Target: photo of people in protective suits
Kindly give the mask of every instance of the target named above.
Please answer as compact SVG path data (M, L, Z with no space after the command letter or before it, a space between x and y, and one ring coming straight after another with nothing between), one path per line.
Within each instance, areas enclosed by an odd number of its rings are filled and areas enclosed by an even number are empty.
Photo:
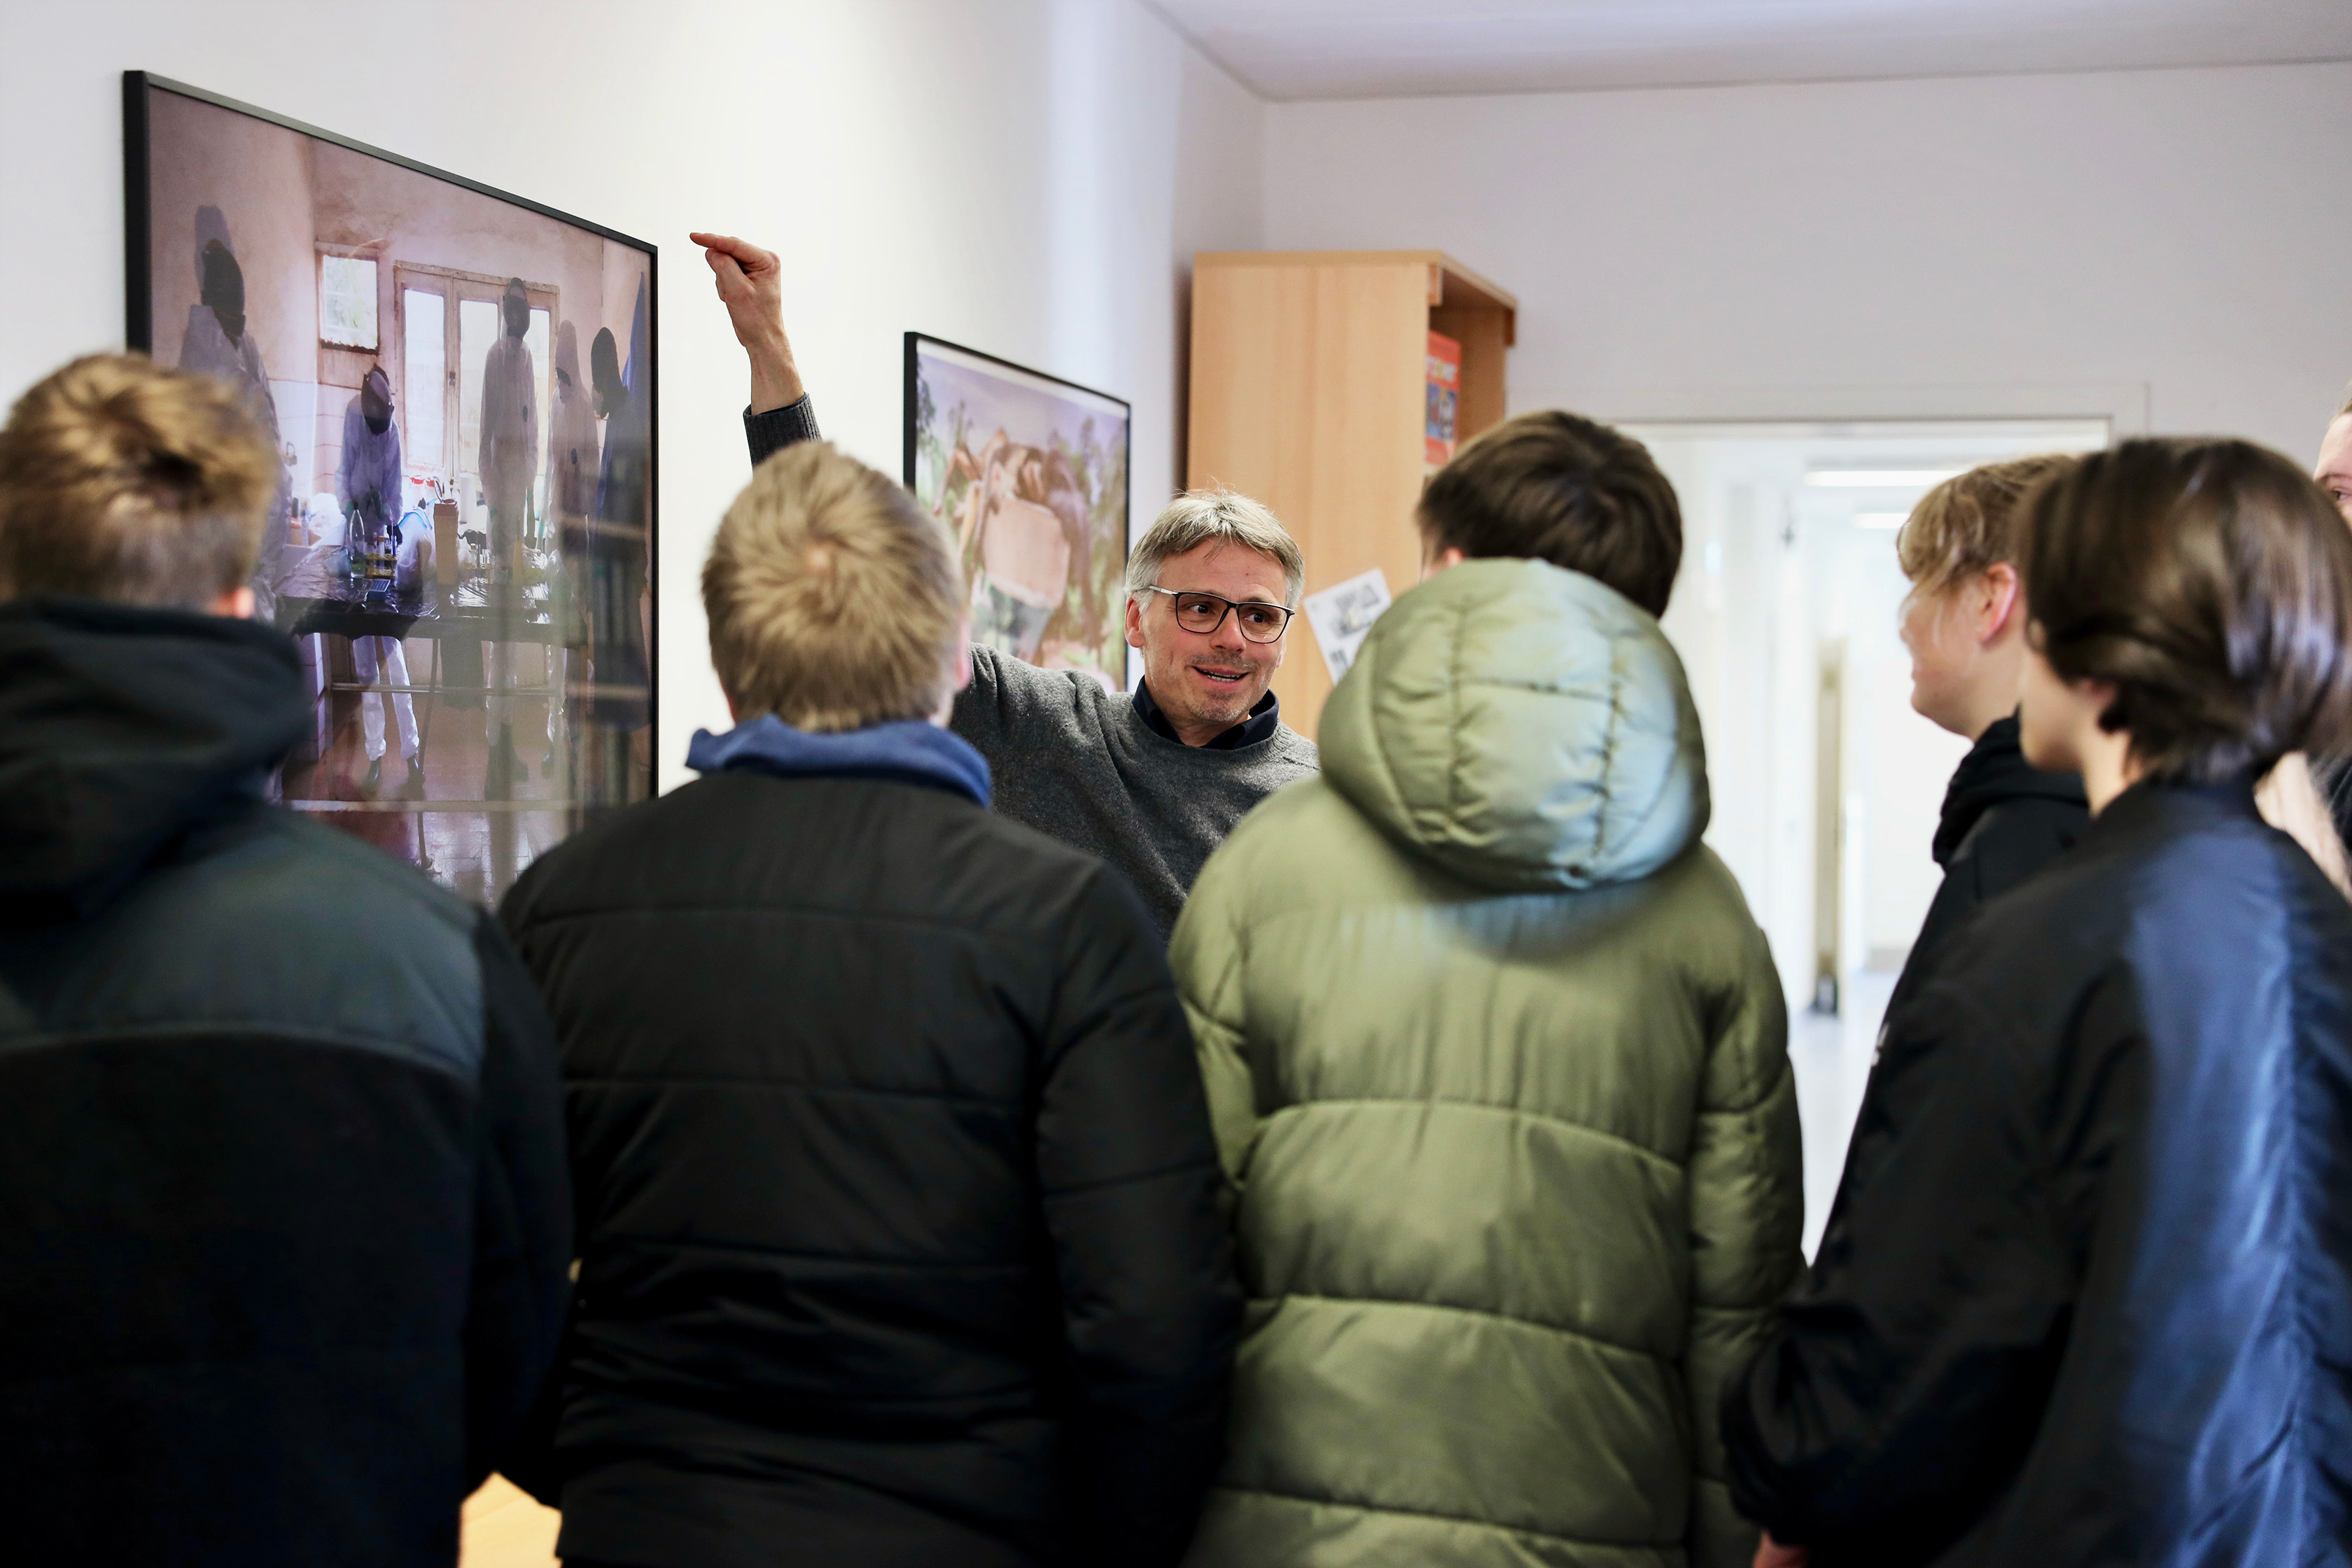
M919 500L950 526L960 542L971 595L971 639L1044 668L1080 669L1116 691L1126 686L1122 577L1126 563L1129 408L1117 399L920 336L913 338L908 413L914 470L907 480Z
M469 896L493 901L540 853L596 816L650 795L653 710L649 629L653 550L651 248L220 104L152 86L147 91L149 346L157 360L230 382L285 465L253 581L258 616L293 636L315 694L314 725L271 784L287 805L404 855Z

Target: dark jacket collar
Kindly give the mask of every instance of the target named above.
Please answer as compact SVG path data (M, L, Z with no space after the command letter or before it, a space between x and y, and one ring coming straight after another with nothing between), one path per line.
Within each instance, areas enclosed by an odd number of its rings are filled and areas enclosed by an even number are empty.
M691 739L688 765L703 773L743 771L786 776L880 778L944 788L965 795L985 807L992 802L989 765L975 748L946 730L921 721L894 721L846 731L824 733L802 731L771 714L740 723L722 736L698 730Z
M2263 819L2255 797L2255 779L2251 773L2210 784L2145 780L2131 785L2109 802L2092 822L2084 845L2116 842L2147 833L2177 830L2234 819L2261 823Z
M1979 819L1992 806L2011 800L2035 797L2084 806L2086 801L2079 776L2033 769L2021 756L2019 720L2013 715L1997 721L1979 736L1951 778L1931 849L1937 865L1947 867Z
M1203 744L1202 750L1236 750L1271 739L1281 726L1277 697L1270 689L1244 719ZM1177 744L1184 743L1149 690L1148 686L1139 677L1132 699L1137 714L1152 732Z
M115 895L173 838L194 826L258 802L266 778L310 722L310 704L291 639L269 626L214 615L37 595L0 604L0 908L16 900L63 900L87 912Z

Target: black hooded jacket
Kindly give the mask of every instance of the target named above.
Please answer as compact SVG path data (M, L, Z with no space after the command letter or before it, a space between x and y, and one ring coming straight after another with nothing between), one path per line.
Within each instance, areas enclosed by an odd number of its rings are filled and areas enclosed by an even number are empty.
M1181 1552L1221 1458L1229 1373L1240 1314L1221 1179L1192 1041L1150 917L1124 881L1097 860L993 815L982 804L984 766L962 743L926 725L887 727L842 736L802 736L769 718L691 753L714 772L587 831L536 862L500 910L529 968L542 980L562 1041L583 1257L559 1434L548 1469L509 1469L562 1510L565 1559L661 1568L1167 1568ZM929 744L901 746L896 762L868 743L891 727Z
M570 1218L553 1046L545 1013L495 925L388 856L262 801L263 778L308 721L309 702L291 645L275 631L223 617L63 600L0 602L0 1557L25 1563L446 1565L455 1559L460 1503L515 1430L552 1355L565 1305Z
M1904 966L1890 1001L1890 1012L1922 984L1935 952L1977 907L2022 882L2072 847L2089 826L2087 805L2079 775L2035 770L2021 755L2019 720L2013 715L1996 721L1979 738L1950 778L1931 853L1945 875Z
M1838 1202L1816 1261L1757 1360L1724 1394L1723 1426L1735 1502L1782 1542L1810 1546L1820 1568L1988 1565L2340 1566L2352 1560L2352 909L2292 840L2263 824L2244 782L2206 788L2137 784L2109 804L2076 847L1956 934L1915 998L1892 1014Z

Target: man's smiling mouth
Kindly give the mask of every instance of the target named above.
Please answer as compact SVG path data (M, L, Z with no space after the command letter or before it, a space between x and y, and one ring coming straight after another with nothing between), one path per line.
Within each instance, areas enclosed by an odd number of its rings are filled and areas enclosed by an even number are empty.
M1248 679L1247 672L1225 672L1197 666L1193 668L1197 673L1211 679L1228 684L1238 684Z

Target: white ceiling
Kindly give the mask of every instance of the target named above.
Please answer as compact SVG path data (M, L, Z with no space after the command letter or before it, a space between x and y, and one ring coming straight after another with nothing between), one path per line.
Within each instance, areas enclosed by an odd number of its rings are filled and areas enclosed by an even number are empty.
M1969 75L2352 59L2352 0L1147 0L1212 57L1263 97L1278 100L1536 91L1782 81Z

